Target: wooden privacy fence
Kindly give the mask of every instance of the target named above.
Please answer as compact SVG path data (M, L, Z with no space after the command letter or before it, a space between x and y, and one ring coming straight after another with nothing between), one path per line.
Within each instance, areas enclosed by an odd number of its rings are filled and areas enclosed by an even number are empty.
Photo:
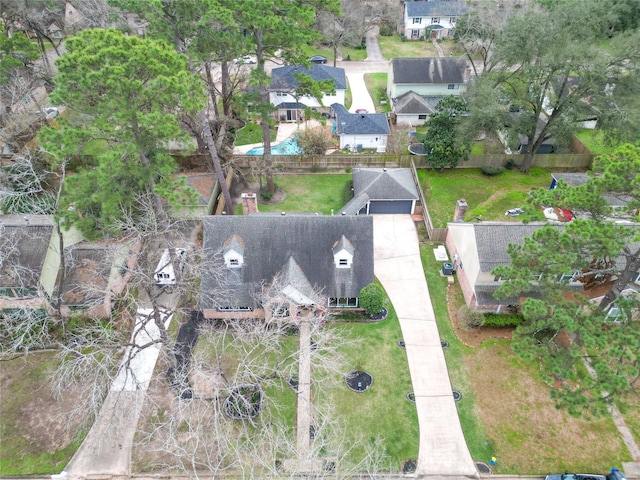
M323 156L294 156L276 155L272 156L274 170L299 170L356 168L360 167L377 168L387 167L391 168L398 167L409 168L413 162L417 168L427 168L421 156L407 155L373 154L332 154ZM547 154L533 155L533 167L552 168L590 168L594 156L589 153L571 153L569 154ZM459 162L456 168L479 168L483 166L503 166L510 160L517 166L523 162L523 155L490 154L488 155L470 155L469 160ZM233 163L240 168L248 168L257 160L256 156L244 155L233 155Z
M333 154L329 155L314 156L298 155L291 156L285 155L272 155L273 168L276 170L290 170L323 168L330 169L353 168L365 167L369 168L398 167L409 167L412 155L362 154ZM243 168L249 168L256 160L259 156L247 155L233 155L233 161L236 167Z
M412 160L410 166L413 178L417 188L419 197L419 204L416 208L416 213L421 214L424 223L427 231L428 238L433 241L444 242L446 238L447 230L446 228L434 228L430 215L423 191L420 184L415 164Z

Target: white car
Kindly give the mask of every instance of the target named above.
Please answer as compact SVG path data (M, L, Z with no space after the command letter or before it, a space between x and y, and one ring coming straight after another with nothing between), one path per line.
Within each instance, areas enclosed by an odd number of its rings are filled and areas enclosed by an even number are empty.
M257 59L255 56L251 55L244 55L244 56L236 58L233 62L237 64L255 64L257 63Z

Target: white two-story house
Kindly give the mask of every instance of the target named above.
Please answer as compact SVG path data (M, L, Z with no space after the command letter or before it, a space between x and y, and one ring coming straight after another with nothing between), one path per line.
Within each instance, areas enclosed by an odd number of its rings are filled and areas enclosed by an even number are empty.
M308 107L323 113L328 112L331 105L337 103L344 106L345 94L347 87L346 77L344 69L329 66L322 64L312 64L307 68L303 66L286 66L273 69L271 73L271 84L269 88L270 103L278 108L277 115L277 120L285 122L296 122L302 119L303 109ZM335 86L335 94L323 94L321 99L305 95L299 95L296 91L300 81L295 76L300 74L310 76L314 81L332 80Z
M443 1L410 1L404 3L403 29L399 32L406 37L404 38L415 40L423 38L428 34L431 38L438 39L447 38L451 37L456 24L457 18L466 13L468 9L463 1L453 0L445 0Z

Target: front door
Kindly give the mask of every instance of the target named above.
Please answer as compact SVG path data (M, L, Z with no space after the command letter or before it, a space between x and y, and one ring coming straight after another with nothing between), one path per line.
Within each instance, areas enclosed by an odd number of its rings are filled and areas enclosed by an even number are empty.
M412 30L411 31L411 39L418 39L420 36L420 30L414 29Z

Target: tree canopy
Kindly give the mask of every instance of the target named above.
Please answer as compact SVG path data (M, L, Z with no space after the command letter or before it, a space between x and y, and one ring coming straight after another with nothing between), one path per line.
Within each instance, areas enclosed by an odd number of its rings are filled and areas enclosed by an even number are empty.
M637 132L638 101L631 97L639 89L640 79L636 72L640 66L640 52L637 32L614 34L607 40L608 25L616 21L615 12L610 11L598 0L563 2L549 8L532 8L521 14L511 15L495 37L493 44L492 69L481 76L476 84L470 87L468 97L484 96L488 88L495 88L501 115L495 115L495 107L491 111L491 118L486 118L481 108L470 115L464 127L478 130L492 124L492 130L506 130L511 148L517 148L524 138L528 146L521 169L527 172L531 165L532 156L545 141L552 139L559 144L568 144L569 139L586 119L598 118L598 127L622 139L631 139ZM483 29L476 29L479 41L490 35ZM470 99L469 103L482 104L482 97L476 102Z
M593 174L584 186L572 187L561 181L555 190L542 190L531 192L531 206L552 205L573 210L581 217L564 226L550 225L542 227L520 245L509 245L511 265L496 268L494 274L507 279L496 293L497 297L526 297L521 309L526 322L517 328L513 348L520 356L539 360L544 373L555 386L551 393L573 415L588 413L603 414L610 403L623 401L625 393L639 389L640 365L640 324L637 320L640 306L640 298L635 290L628 288L640 269L640 233L634 224L614 221L621 208L633 220L637 220L640 174L640 147L625 145L609 156L601 156L595 162ZM611 207L611 199L617 197L627 202L625 207Z
M186 59L164 43L125 35L118 30L84 30L66 41L67 53L57 61L58 71L56 78L57 89L52 94L52 100L66 106L75 114L59 130L48 128L42 131L43 148L57 157L78 155L85 160L74 174L69 176L65 190L64 203L70 207L60 213L75 224L89 237L95 237L97 232L110 229L125 210L136 210L135 198L146 190L168 193L175 190L170 184L177 165L168 153L170 143L186 140L177 117L181 111L201 108L204 94L200 81L188 72ZM85 148L90 142L97 152L90 157L84 156Z
M440 100L435 107L435 113L430 116L426 123L427 131L423 139L426 164L433 168L442 169L446 167L455 167L461 159L466 160L469 154L469 147L456 132L456 127L462 117L467 111L466 103L461 97L449 96Z

